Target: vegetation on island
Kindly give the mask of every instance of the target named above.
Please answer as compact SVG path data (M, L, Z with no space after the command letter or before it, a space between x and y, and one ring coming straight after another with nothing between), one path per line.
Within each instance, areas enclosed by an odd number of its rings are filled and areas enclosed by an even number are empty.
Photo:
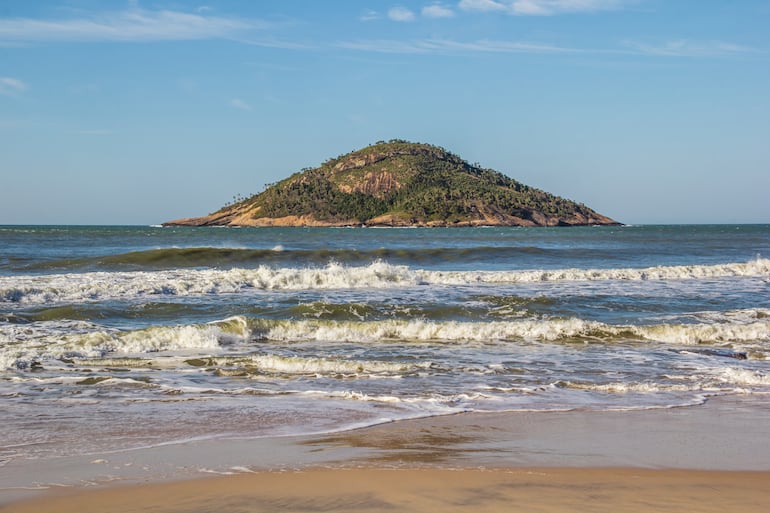
M461 226L506 225L537 226L605 224L618 224L585 206L525 185L496 171L467 162L441 147L395 139L387 142L381 141L362 149L328 160L316 168L307 168L277 183L268 185L263 192L246 198L236 196L233 203L208 216L168 222L172 225L223 225L242 226L291 225L344 226L353 225L376 226Z

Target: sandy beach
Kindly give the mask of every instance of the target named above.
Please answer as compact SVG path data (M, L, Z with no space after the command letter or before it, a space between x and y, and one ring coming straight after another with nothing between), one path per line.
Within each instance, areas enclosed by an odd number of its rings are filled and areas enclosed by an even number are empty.
M725 472L624 469L546 469L459 470L319 470L283 473L265 473L106 490L44 499L2 508L4 512L26 513L55 511L60 513L135 512L265 512L367 511L374 512L488 511L597 512L725 512L765 512L770 504L769 472Z
M76 512L336 511L764 511L770 506L770 408L763 396L737 396L713 399L698 407L635 411L468 414L405 421L330 435L251 440L209 440L105 455L66 459L45 469L33 462L11 464L2 468L5 496L0 512ZM27 495L12 494L57 477L60 484L70 478L70 484Z

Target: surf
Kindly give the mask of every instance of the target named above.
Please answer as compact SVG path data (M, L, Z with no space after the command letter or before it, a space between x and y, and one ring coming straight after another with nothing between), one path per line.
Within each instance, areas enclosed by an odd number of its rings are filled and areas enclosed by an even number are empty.
M578 269L490 271L433 271L392 264L381 260L362 266L348 266L335 262L322 267L291 267L275 268L263 265L253 268L237 268L226 270L204 269L180 269L160 271L66 273L62 274L0 277L0 303L32 304L36 303L83 302L122 298L151 298L159 296L189 296L213 294L236 294L256 290L291 290L376 289L438 285L452 286L604 281L621 282L627 281L702 280L719 278L748 277L770 278L770 259L758 258L750 261L710 265L664 266L640 268Z

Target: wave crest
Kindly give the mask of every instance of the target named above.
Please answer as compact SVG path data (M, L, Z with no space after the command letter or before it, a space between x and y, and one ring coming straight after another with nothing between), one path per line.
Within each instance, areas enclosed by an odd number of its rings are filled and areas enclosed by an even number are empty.
M645 326L613 325L574 318L561 319L479 322L406 320L354 321L301 320L293 321L255 320L250 323L253 335L262 340L287 342L304 340L346 342L412 341L417 342L438 341L459 342L540 341L546 342L613 341L646 341L680 345L713 344L728 344L770 340L770 322L765 321L737 324L666 324Z
M242 293L251 290L381 289L427 285L449 285L508 284L550 281L629 281L707 279L733 277L770 277L770 259L757 259L746 263L733 263L708 266L671 266L640 269L572 269L516 271L440 271L418 270L381 261L364 266L354 267L331 263L324 267L310 268L274 268L262 266L255 269L205 270L174 270L150 272L100 272L35 276L0 277L0 303L24 303L83 302L117 298L138 298L152 296L183 296Z

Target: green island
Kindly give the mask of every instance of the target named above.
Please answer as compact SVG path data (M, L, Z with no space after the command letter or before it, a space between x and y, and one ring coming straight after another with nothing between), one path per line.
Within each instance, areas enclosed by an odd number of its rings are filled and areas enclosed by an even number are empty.
M208 216L167 221L164 226L410 226L426 227L461 226L562 226L617 225L621 223L595 212L586 206L525 185L497 171L469 163L441 147L395 139L387 142L381 141L359 150L328 160L316 168L306 168L279 182L266 186L264 191L244 199L239 198Z

